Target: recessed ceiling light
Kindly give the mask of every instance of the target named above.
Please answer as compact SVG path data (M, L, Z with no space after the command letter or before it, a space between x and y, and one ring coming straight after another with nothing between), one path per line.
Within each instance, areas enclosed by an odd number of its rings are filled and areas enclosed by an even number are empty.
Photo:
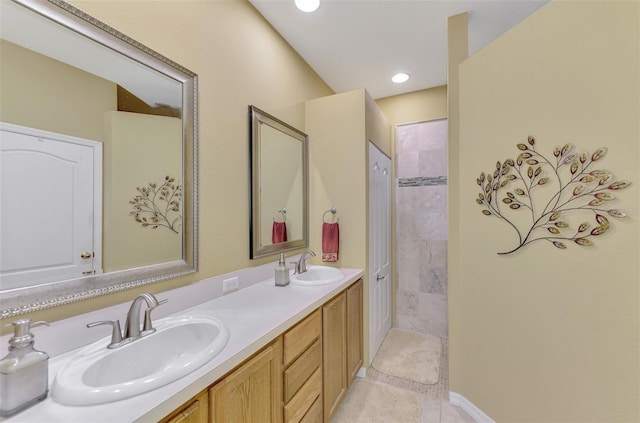
M404 73L398 73L392 77L392 81L395 83L403 83L407 81L410 77L408 74Z
M312 12L319 8L320 2L320 0L295 0L295 4L298 9L304 12Z

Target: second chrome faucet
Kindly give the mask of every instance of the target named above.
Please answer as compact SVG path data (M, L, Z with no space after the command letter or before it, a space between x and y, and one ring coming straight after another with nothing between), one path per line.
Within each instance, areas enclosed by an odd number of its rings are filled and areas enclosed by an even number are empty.
M310 256L315 257L316 255L312 250L308 250L301 254L299 261L291 263L295 264L294 274L299 274L303 273L307 271L306 264L307 257Z
M151 312L158 306L167 302L167 298L159 302L155 296L149 293L144 293L135 298L130 307L125 321L124 332L124 336L121 330L119 320L113 320L99 321L87 324L87 328L103 325L112 325L112 338L107 348L112 349L125 345L142 337L156 332L152 325ZM144 301L147 306L142 327L140 322L141 308Z

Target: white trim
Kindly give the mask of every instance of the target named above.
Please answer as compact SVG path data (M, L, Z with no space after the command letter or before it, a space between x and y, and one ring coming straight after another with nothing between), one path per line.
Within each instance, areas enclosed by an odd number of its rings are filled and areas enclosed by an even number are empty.
M452 391L449 391L449 401L451 404L459 407L475 420L478 423L497 423L487 415L481 410L462 395Z
M356 377L361 378L366 378L366 375L367 371L366 367L362 366L359 370L357 374L356 373Z
M368 301L369 307L369 365L371 365L375 356L392 326L391 281L391 216L392 198L391 159L373 142L369 139L368 144L368 208L368 232L369 236L368 269L369 296Z

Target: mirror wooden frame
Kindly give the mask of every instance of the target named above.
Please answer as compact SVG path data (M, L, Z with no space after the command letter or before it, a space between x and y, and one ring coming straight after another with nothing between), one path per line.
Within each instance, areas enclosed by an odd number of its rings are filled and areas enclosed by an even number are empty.
M249 109L249 125L250 179L251 183L250 196L250 259L254 259L300 248L308 247L308 135L250 104ZM260 240L261 226L261 215L260 192L261 183L260 176L260 159L261 141L260 126L262 122L302 143L302 185L303 189L302 200L302 238L270 245L262 245Z
M60 0L11 0L16 3L96 42L112 49L177 81L182 84L182 125L183 183L182 260L179 260L56 282L9 290L0 291L0 319L2 319L113 293L192 273L198 271L198 197L197 78L196 74L85 13L70 4Z

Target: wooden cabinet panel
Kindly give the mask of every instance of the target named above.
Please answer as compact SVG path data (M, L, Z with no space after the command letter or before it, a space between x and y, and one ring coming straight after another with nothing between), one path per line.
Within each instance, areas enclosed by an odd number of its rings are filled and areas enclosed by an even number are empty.
M308 411L300 421L300 423L322 423L322 396L318 397Z
M359 280L346 290L347 312L347 358L348 386L350 386L355 378L363 363L363 281Z
M323 389L324 403L323 407L324 421L329 422L337 407L340 403L347 390L346 345L346 292L342 293L323 306L323 374L324 378L323 383Z
M288 404L284 408L284 419L285 423L297 423L301 421L303 417L307 414L309 409L316 399L320 398L322 391L322 372L320 368L318 368L304 386L296 393Z
M164 423L208 423L208 392L205 391L194 399L187 405L167 419L161 421Z
M228 375L210 389L210 414L213 423L236 423L263 422L282 423L282 391L281 387L282 373L281 367L282 357L282 350L281 337L278 340L264 349Z
M317 369L321 367L322 361L322 352L320 346L320 340L315 340L317 341L288 368L284 372L284 400L286 404L293 396L313 374Z
M321 335L322 329L321 310L316 310L290 330L283 336L284 354L284 365L286 366L302 353Z

